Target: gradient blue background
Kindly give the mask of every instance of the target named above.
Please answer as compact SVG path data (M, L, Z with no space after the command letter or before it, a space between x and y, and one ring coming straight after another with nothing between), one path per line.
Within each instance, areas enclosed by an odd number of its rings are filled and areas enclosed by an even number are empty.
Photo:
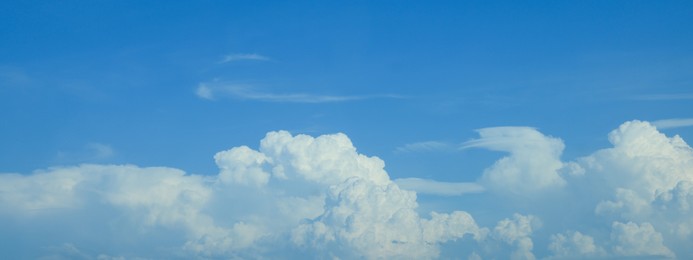
M569 160L608 145L606 133L628 119L652 120L693 117L693 2L687 1L477 1L422 2L406 1L351 2L299 1L281 2L225 1L170 2L166 1L4 1L0 6L0 172L26 172L51 166L84 163L130 163L142 166L169 166L200 174L217 173L212 157L217 152L240 144L255 147L266 132L281 129L313 135L338 132L347 133L361 153L382 157L392 178L417 176L445 181L472 181L501 154L477 150L438 150L416 153L396 152L398 147L426 140L458 144L475 137L474 128L511 125L538 127L545 134L562 138L566 144L565 159ZM205 101L194 94L199 84L216 80L248 85L273 93L348 96L395 95L400 98L374 98L342 102L314 103L276 102L228 97ZM225 55L258 54L270 60L243 60L221 63ZM686 141L693 138L691 127L663 130L668 134L681 134ZM96 157L89 144L102 144L113 151Z

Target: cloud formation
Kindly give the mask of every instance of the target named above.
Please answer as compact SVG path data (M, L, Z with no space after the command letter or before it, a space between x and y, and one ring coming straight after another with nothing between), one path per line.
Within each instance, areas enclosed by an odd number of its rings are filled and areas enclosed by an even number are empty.
M224 57L221 61L221 63L226 63L230 62L246 60L257 61L268 61L272 60L268 57L261 55L253 53L237 53L235 54L231 54L224 56Z
M668 129L682 127L686 127L693 126L693 118L681 118L677 119L668 119L658 120L651 123L659 129Z
M69 164L79 162L103 162L116 156L116 151L111 145L95 142L91 142L83 146L81 150L73 151L59 151L55 157L54 162L61 164Z
M637 100L646 101L657 101L678 100L689 100L693 99L693 93L681 93L677 94L653 94L643 95L633 96L629 99Z
M484 191L484 187L476 183L460 182L441 182L429 179L411 178L400 178L393 181L401 188L414 191L418 193L448 196L457 196L470 193L479 193Z
M403 146L397 147L395 150L396 153L423 152L434 151L447 150L453 147L447 143L438 141L425 141L423 142L419 142L406 144Z
M336 134L314 137L281 131L268 133L257 148L239 146L218 153L213 157L220 171L215 175L193 175L174 168L92 164L44 169L28 174L0 173L0 227L4 254L13 258L79 258L92 259L171 258L404 258L428 259L440 257L524 259L625 258L688 258L693 256L693 174L693 149L678 136L668 137L648 122L629 121L608 134L612 146L571 161L560 161L563 141L527 127L486 128L479 130L480 138L466 143L464 147L496 150L508 153L480 174L478 183L447 183L418 179L391 180L381 159L360 154L345 134ZM454 211L443 212L423 211L416 192L461 195ZM463 193L486 189L470 197Z
M79 248L91 246L90 251L105 255L118 256L126 252L148 256L170 247L178 248L170 257L183 256L220 257L225 256L252 257L272 245L290 240L297 254L307 249L313 255L332 255L368 257L393 257L416 256L427 259L437 256L439 243L468 235L481 240L487 231L478 227L472 217L466 212L433 213L429 219L418 216L415 192L401 189L389 179L382 160L357 153L350 140L344 134L326 135L315 138L304 135L293 136L287 132L269 132L256 151L244 145L217 153L214 158L221 171L217 176L189 175L178 169L161 167L143 168L131 165L87 165L53 168L27 175L13 174L0 174L0 215L13 219L29 230L32 221L49 222L64 218L87 218L100 220L90 226L75 226L69 222L53 226L49 233L70 234L72 229L81 228L96 230L110 238L125 237L136 233L135 242L154 243L152 251L144 248L93 247L86 237L66 235L45 242L47 246L63 248L67 245L71 252L80 252ZM155 243L154 239L167 234L177 238ZM24 257L38 257L27 252L16 252Z
M218 82L211 82L209 83L200 83L196 89L195 94L202 99L213 100L220 98L231 98L243 100L251 100L267 102L290 103L328 103L343 102L383 98L402 98L401 96L393 95L375 95L353 96L327 95L319 95L303 93L275 93L258 91L252 86L237 84L229 84Z
M562 186L566 183L560 176L558 171L564 166L559 157L565 147L561 139L545 136L535 129L528 127L495 127L476 130L481 138L464 143L462 148L483 148L495 151L508 152L510 155L499 160L492 166L485 170L480 182L489 188L501 192L507 192L517 194L526 194Z

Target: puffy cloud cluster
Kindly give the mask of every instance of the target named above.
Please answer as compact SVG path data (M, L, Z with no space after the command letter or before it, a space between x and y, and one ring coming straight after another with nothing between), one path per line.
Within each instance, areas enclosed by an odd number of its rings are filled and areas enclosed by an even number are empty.
M672 257L676 255L665 244L678 247L683 256L691 256L692 251L679 245L693 242L691 231L693 224L693 214L688 210L690 205L691 184L693 180L693 150L678 136L668 137L658 131L656 127L646 122L633 121L625 123L609 134L609 140L615 147L602 150L579 160L580 164L590 174L584 177L598 190L603 191L595 208L595 213L605 219L614 220L611 237L615 244L612 249L616 254L628 256L633 255L660 256Z
M525 259L626 258L688 258L693 256L693 174L693 150L679 136L667 137L648 122L633 121L625 123L609 134L610 147L572 161L562 161L563 142L526 126L479 129L480 138L464 145L509 153L481 173L477 183L446 183L420 179L391 180L380 158L359 154L347 136L340 134L318 136L292 135L283 131L268 133L257 150L243 145L217 153L213 158L221 171L216 175L191 175L177 169L161 167L144 168L131 165L85 165L45 169L29 174L0 174L0 240L4 241L3 252L16 258L78 258L91 259L170 258L313 258L424 259L447 257L476 259L491 258ZM419 206L416 190L445 195L463 195L445 199L462 201L455 207L466 211L424 212Z
M563 145L561 141L541 134L530 128L493 128L480 130L481 139L469 143L468 145L509 152L510 156L501 159L493 166L487 169L480 181L491 187L500 187L534 194L539 196L518 199L528 203L542 204L523 207L527 209L553 208L557 210L544 210L536 216L551 221L553 225L545 226L545 232L550 233L549 254L552 258L649 257L693 257L693 251L683 245L693 242L691 234L693 217L690 208L693 171L693 150L679 136L667 137L649 122L631 121L623 124L608 135L613 147L601 150L572 162L563 162L559 160ZM542 187L558 187L559 189L538 189ZM511 202L518 202L517 196L513 196ZM560 200L550 200L545 197L556 197Z
M539 220L535 217L530 215L526 216L515 214L513 219L504 219L500 221L494 229L494 234L496 237L510 245L514 246L515 248L510 257L512 259L534 259L536 258L532 252L533 246L533 242L530 237L534 229L540 226Z
M614 222L612 228L611 238L615 243L613 250L616 255L623 256L648 256L669 257L673 257L674 253L664 245L662 235L654 229L652 225L646 222L640 225L632 222L625 223Z
M572 257L575 258L579 257L584 258L590 258L603 257L605 253L604 249L595 245L594 238L576 231L570 231L563 234L553 234L550 239L549 250L553 253L555 258L568 258Z
M471 235L478 240L484 238L486 230L479 228L472 217L468 213L456 211L451 214L432 213L432 219L421 219L416 212L416 196L414 192L399 189L393 182L387 185L373 185L366 180L352 177L345 182L331 188L326 212L317 219L302 225L294 230L293 241L300 245L309 245L328 248L329 251L352 257L364 255L370 258L390 258L397 257L418 258L431 258L438 255L437 243L460 238L467 234ZM350 255L352 251L358 252L356 255Z
M382 258L401 257L432 258L439 254L438 244L467 236L482 240L488 231L477 226L473 218L466 212L434 213L428 218L419 217L415 192L401 189L389 179L382 160L358 154L350 140L343 134L326 135L316 138L282 132L269 132L256 151L244 145L217 153L214 158L221 171L217 176L190 175L173 168L142 168L130 165L84 165L39 171L29 175L0 174L0 213L29 228L31 223L23 221L28 217L33 221L46 221L64 225L56 228L55 233L68 233L77 228L99 229L108 237L133 236L140 242L165 234L172 234L182 238L162 242L155 251L178 247L173 256L198 256L211 257L224 256L253 257L265 253L272 254L278 245L290 239L294 253L307 252L312 255ZM66 235L42 245L68 249L72 253L90 244L83 238ZM68 225L73 223L56 223L56 217L73 218L99 217L103 227ZM93 249L104 255L118 255L124 252L103 247ZM145 255L155 253L141 248L137 253ZM98 212L107 212L114 215L102 216Z

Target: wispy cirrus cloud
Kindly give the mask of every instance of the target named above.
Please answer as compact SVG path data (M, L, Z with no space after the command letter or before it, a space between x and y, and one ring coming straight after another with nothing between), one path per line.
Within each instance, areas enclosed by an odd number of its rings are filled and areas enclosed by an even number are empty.
M96 142L92 142L85 145L80 149L71 151L59 151L54 159L56 163L72 163L95 162L103 162L113 158L116 154L115 148L114 150L111 145Z
M329 103L353 101L383 98L403 98L402 96L394 95L322 95L303 93L276 93L260 91L249 85L235 84L200 83L196 89L195 92L198 97L209 100L214 100L220 98L232 98L246 100L251 100L267 102L290 103Z
M196 88L195 93L196 95L201 98L210 100L214 100L214 90L205 84L201 84Z
M220 63L226 63L230 62L247 60L256 61L268 61L272 60L269 57L254 53L234 53L236 54L231 54L224 56Z
M631 96L627 99L635 100L646 101L656 101L679 100L693 100L693 93L679 93L677 94L651 94L641 95Z
M467 182L442 182L428 179L414 178L400 178L393 181L401 188L408 190L416 191L417 193L447 196L458 196L470 193L479 193L484 191L484 187L477 183Z
M395 149L395 153L401 153L422 152L428 152L435 151L450 150L453 146L445 142L435 141L424 141L422 142L418 142L406 144Z
M13 67L0 66L0 88L9 87L21 87L30 85L34 80L23 71L22 69Z
M668 119L658 120L651 123L659 129L668 129L673 128L686 127L693 126L693 118L678 118L674 119Z

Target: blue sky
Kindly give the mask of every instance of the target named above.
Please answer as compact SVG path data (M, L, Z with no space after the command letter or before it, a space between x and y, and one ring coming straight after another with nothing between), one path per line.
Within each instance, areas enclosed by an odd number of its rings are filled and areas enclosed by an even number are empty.
M178 3L124 1L70 2L8 1L0 10L0 172L33 178L39 172L55 173L56 169L90 164L108 167L163 167L182 170L190 177L223 178L224 168L213 156L218 152L245 145L274 159L266 164L282 165L259 146L268 132L281 130L315 137L344 132L359 154L381 158L390 180L404 188L418 189L418 212L426 220L428 211L468 210L482 229L507 220L527 224L536 208L511 206L536 203L532 189L521 189L527 201L508 203L502 190L516 186L494 179L510 168L530 181L532 172L565 172L574 165L590 174L590 160L601 161L601 150L620 146L608 133L631 120L647 121L670 139L693 139L693 2L677 1L458 1L430 3L407 1L357 2L225 2L205 1ZM664 233L666 250L642 251L668 256L688 257L693 252L678 248L674 241L691 241L691 235L672 239L655 220L625 216L614 224L605 220L606 232L589 234L597 240L632 227ZM27 244L15 253L24 256L35 247L70 247L96 258L100 245L80 244L81 238L59 236L40 245ZM546 249L552 234L564 231L550 221L555 214L535 213L546 226L535 239L534 255L540 258L559 252ZM472 253L485 258L483 248L460 247L439 240L442 253L428 252L421 257L466 257ZM196 252L195 256L258 256L245 247L228 251ZM560 179L538 178L548 186L572 187L588 180L573 180L561 174ZM693 179L689 162L682 162L681 177L658 190L674 189L679 181ZM156 259L156 253L128 249L124 246L105 255L135 257L137 252ZM423 186L450 191L455 195L428 195ZM29 192L4 190L4 202ZM613 242L602 253L618 256L620 246ZM349 258L342 252L320 248L313 251ZM372 251L347 243L363 256L373 257ZM581 222L569 231L600 229ZM590 207L612 198L605 195L590 201ZM650 129L635 122L630 129ZM13 208L3 208L6 222ZM499 241L516 241L496 234ZM516 163L505 166L502 157ZM234 177L232 183L249 183ZM326 180L325 187L340 184ZM483 192L463 193L481 187ZM603 190L625 185L615 184Z

